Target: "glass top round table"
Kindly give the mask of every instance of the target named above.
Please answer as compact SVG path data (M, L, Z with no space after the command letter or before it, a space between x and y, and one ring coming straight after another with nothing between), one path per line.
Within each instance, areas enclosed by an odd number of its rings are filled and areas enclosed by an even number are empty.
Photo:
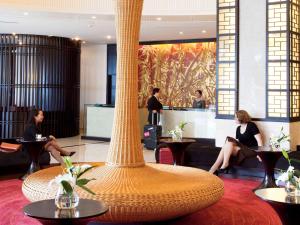
M288 204L295 204L300 205L300 196L288 196L284 188L265 188L263 189L259 189L255 191L255 194L262 199L269 202L279 203Z
M259 189L254 191L255 195L267 202L274 208L281 220L283 224L284 225L299 225L300 203L300 197L298 196L289 196L286 192L284 188L262 188L264 189Z
M23 209L24 214L30 217L40 220L44 224L86 224L87 219L102 215L108 211L108 208L103 202L94 200L86 199L80 199L79 204L76 208L72 209L58 209L55 204L54 199L45 200L29 203L31 204L26 205Z

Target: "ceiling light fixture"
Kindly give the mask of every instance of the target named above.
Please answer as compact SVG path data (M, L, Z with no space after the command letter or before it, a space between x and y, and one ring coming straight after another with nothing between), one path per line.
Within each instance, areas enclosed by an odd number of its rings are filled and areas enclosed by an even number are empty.
M208 32L206 30L202 30L203 35L204 34Z
M92 16L91 19L96 19L97 17L96 16Z
M157 17L156 19L157 21L161 21L163 19L161 17Z
M24 12L24 13L22 14L26 16L30 14L28 12Z
M20 45L22 45L22 42L20 41L17 43Z
M183 35L183 32L181 31L178 33L181 35Z
M11 34L14 36L17 34L14 32Z
M80 37L76 36L74 39L74 40L79 41L80 39Z
M111 39L113 37L109 35L106 36L107 39Z
M82 44L86 44L86 41L82 41Z

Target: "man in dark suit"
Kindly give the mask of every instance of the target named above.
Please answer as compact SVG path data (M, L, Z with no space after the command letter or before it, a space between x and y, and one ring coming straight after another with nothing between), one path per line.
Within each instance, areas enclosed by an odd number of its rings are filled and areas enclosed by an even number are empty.
M157 117L158 113L162 113L162 108L163 108L161 103L160 103L158 99L159 97L159 93L160 89L158 88L154 88L152 91L152 96L148 99L147 106L149 112L148 116L148 120L149 124L156 124L156 126L158 122ZM154 112L154 116L153 117L154 121L152 121L152 115Z

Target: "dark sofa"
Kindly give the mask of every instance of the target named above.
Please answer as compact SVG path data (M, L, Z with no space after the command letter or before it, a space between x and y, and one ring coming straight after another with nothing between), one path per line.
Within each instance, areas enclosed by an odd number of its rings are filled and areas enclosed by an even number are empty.
M13 172L26 172L31 162L30 157L26 149L22 148L20 150L16 152L8 153L0 152L0 165L1 171L0 169L0 174L5 174ZM42 166L49 165L50 163L50 154L44 150L40 156L40 165ZM1 139L0 142L15 143L17 143L15 139Z
M185 165L202 169L207 170L212 166L216 159L219 153L220 149L221 148L215 147L215 140L201 139L196 142L188 146L185 153ZM236 165L234 158L230 163L234 166L230 169L229 173L235 176L249 176L264 177L264 168L262 163L258 161L259 160L255 157L249 158L243 161L240 165ZM276 165L276 169L284 170L288 168L288 164L287 160L282 156L278 161ZM300 151L290 152L290 158L300 159ZM300 169L300 163L293 163L293 166L298 169Z

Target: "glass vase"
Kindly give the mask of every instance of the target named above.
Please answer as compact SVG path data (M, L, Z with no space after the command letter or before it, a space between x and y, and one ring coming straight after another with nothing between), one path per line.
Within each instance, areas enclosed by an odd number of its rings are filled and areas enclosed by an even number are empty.
M57 207L57 208L62 209L73 209L77 207L79 203L79 197L75 190L73 188L73 192L70 194L66 193L62 187L59 187L58 191L55 198L55 203Z
M289 181L287 181L285 185L285 190L288 196L295 196L296 190L296 186Z
M182 130L181 132L177 132L173 134L172 135L172 140L175 141L181 141L182 139Z

